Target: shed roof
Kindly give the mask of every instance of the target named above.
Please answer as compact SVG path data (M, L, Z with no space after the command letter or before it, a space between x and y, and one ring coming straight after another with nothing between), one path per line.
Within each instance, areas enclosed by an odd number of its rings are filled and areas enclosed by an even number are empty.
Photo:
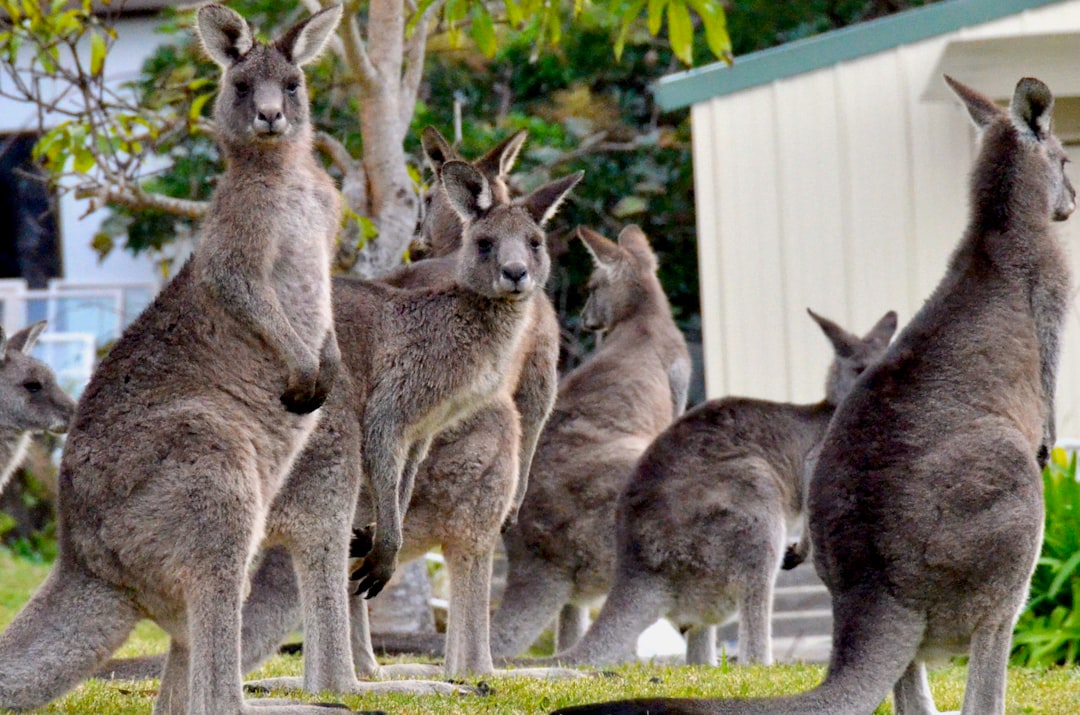
M673 110L776 80L808 72L955 31L968 26L984 23L1034 8L1057 3L1063 0L945 0L945 1L778 46L737 58L732 67L720 62L663 77L651 87L657 102L663 110Z

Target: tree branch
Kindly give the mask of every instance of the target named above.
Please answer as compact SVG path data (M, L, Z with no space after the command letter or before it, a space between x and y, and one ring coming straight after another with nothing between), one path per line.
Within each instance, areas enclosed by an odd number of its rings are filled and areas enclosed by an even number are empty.
M206 212L210 203L203 201L196 201L176 198L145 191L137 186L85 186L76 188L75 193L76 198L91 200L90 213L103 205L121 206L135 210L154 209L192 219L200 219Z
M325 131L316 131L314 135L315 148L327 156L334 165L341 171L343 175L355 170L358 163L350 154L343 143Z
M364 87L374 86L378 81L378 73L372 62L360 32L357 13L349 8L353 5L350 3L346 5L346 13L338 29L338 35L341 40L341 57L355 76L356 80Z
M406 127L410 125L415 109L416 100L423 74L428 32L431 20L439 14L446 0L436 0L425 11L416 23L413 35L406 42L404 49L405 68L402 76L401 91L401 100L399 109L401 122Z

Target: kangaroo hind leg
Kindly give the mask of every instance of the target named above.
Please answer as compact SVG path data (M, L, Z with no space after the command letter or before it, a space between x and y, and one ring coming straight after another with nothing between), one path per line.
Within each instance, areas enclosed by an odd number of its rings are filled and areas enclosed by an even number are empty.
M123 592L88 574L62 555L40 588L0 636L0 709L32 709L58 697L92 674L98 666L124 642L141 615Z

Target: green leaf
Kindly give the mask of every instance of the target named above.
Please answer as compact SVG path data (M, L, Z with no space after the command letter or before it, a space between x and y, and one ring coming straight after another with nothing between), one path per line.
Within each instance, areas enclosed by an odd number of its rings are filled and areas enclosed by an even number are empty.
M202 111L207 102L215 95L209 93L207 94L200 95L193 100L189 109L188 117L191 122L197 121L202 115Z
M107 48L104 36L96 32L91 34L90 43L91 47L90 68L91 76L98 77L102 74L104 67Z
M504 0L504 4L506 9L507 21L510 26L517 28L524 20L524 13L520 4L514 0Z
M87 173L93 168L96 162L92 153L84 147L77 147L74 152L74 161L73 168L76 173Z
M732 60L732 44L727 30L726 17L722 6L712 0L686 0L691 8L701 17L707 44L713 55L726 63L731 64Z
M495 56L497 48L497 43L493 20L483 3L477 3L474 7L472 12L471 35L479 50L489 59Z
M91 248L98 254L100 258L104 258L111 252L115 245L114 239L108 234L104 232L98 232L93 237L91 244Z
M688 8L683 0L670 0L667 9L669 41L676 56L685 64L689 66L693 64L693 27Z
M614 43L614 53L617 60L621 60L622 53L631 28L645 6L646 0L634 0L626 9L620 12L621 18L619 30Z
M663 12L669 0L648 0L648 11L647 24L649 33L653 36L657 36L662 26Z

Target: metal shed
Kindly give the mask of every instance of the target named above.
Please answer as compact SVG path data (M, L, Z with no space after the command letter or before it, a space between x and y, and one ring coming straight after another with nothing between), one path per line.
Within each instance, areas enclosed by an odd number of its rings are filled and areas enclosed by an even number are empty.
M830 350L805 310L808 306L857 332L867 331L886 310L897 309L903 326L934 289L963 230L967 213L967 178L977 139L966 114L940 79L944 72L1006 103L1020 76L1037 76L1048 83L1058 99L1054 121L1077 166L1080 162L1080 0L951 0L739 58L734 66L714 65L666 77L653 89L665 110L692 105L696 199L707 395L739 394L778 400L811 401L821 399ZM1059 436L1080 439L1080 312L1070 315L1058 385ZM1080 278L1080 217L1074 217L1059 229L1071 249L1074 273Z

